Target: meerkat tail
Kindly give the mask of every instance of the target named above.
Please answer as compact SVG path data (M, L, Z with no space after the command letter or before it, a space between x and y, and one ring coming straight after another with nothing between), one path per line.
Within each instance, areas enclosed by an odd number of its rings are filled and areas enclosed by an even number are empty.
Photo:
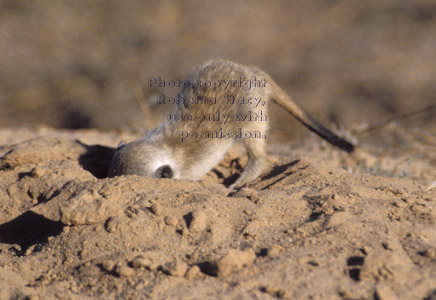
M329 130L317 121L307 112L298 104L292 100L290 96L277 85L275 83L273 86L273 101L290 113L305 126L312 131L333 145L349 153L354 152L354 145L342 138L338 136Z

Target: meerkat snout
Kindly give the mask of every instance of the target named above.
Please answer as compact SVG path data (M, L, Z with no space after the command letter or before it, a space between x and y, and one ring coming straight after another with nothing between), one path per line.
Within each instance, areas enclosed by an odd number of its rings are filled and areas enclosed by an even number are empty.
M127 144L123 143L119 144L110 164L108 177L112 177L122 175L139 175L148 177L165 178L175 178L174 164L170 154L165 147L161 147L149 142L141 141L136 141Z

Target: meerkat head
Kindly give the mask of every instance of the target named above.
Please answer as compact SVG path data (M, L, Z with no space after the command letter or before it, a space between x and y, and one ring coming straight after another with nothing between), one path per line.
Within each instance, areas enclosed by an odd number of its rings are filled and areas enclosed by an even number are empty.
M178 179L178 175L175 171L173 161L170 155L162 145L145 141L136 141L128 144L122 142L119 144L111 162L108 176L111 177L122 175L139 175L147 177L166 178Z

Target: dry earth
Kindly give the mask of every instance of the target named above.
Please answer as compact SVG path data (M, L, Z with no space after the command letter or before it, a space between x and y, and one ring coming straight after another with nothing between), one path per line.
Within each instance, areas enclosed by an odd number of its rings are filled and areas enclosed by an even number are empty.
M283 146L271 146L268 166L261 178L241 190L234 192L225 186L236 177L245 161L236 146L217 168L198 182L177 181L129 176L106 178L108 162L119 139L132 140L134 135L99 132L95 130L68 131L45 128L34 129L16 128L0 130L0 299L313 299L436 299L436 216L435 157L436 136L431 133L410 133L397 126L390 126L380 138L396 150L394 155L376 143L363 142L355 156L351 157L319 142L317 138L310 136L303 145ZM408 138L408 151L393 143L394 136L401 141ZM415 155L410 147L418 149L422 155Z
M0 0L0 222L0 300L103 299L401 299L436 300L436 71L436 3L429 0L400 1L396 0L214 1L100 1ZM144 131L144 118L137 102L150 105L152 118L146 120L149 127L161 121L169 111L156 105L156 94L175 95L174 89L148 88L148 76L161 76L166 79L184 78L199 65L216 57L262 68L311 113L329 127L338 123L341 133L360 147L352 157L321 142L275 106L271 110L271 134L268 138L270 159L262 178L236 193L226 187L235 179L244 164L244 154L237 147L201 182L188 182L130 177L106 178L108 162L119 140L136 140ZM420 113L370 131L348 129L425 109Z

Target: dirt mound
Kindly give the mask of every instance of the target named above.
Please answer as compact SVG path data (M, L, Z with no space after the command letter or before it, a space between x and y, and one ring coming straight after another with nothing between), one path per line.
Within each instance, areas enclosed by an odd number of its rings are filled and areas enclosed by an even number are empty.
M419 174L411 171L403 178L394 178L403 171L387 173L388 163L373 172L362 164L373 164L375 156L381 161L389 159L364 150L354 158L317 142L295 148L291 156L276 146L262 177L240 191L232 191L226 187L239 173L244 160L234 148L220 164L201 181L191 182L128 176L106 178L108 163L119 140L130 136L94 131L61 131L44 128L35 131L23 129L5 129L1 131L0 164L0 299L290 299L433 299L436 293L436 190L429 180L436 170L428 163ZM405 156L398 156L390 160L400 162Z

